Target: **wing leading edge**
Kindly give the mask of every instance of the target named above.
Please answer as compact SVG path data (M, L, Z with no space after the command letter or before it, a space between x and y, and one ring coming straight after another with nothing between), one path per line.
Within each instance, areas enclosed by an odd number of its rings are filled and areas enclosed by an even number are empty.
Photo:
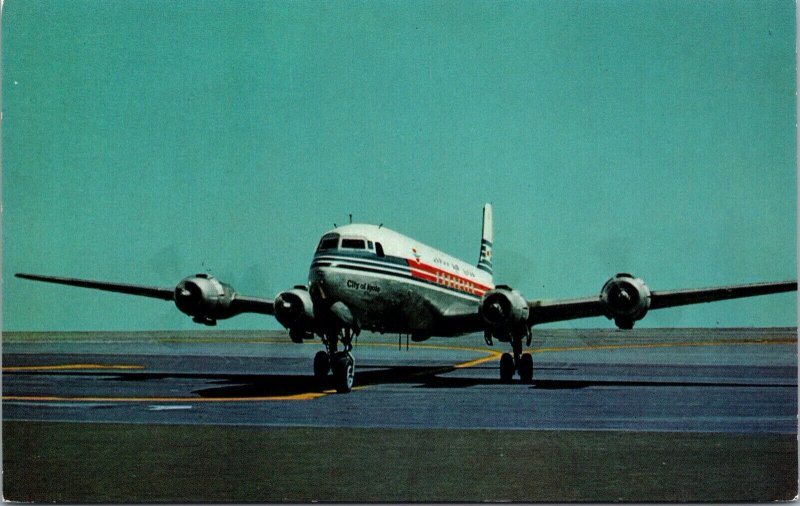
M199 275L183 279L176 288L158 287L72 278L21 273L16 273L16 277L31 280L87 288L152 298L175 302L182 311L194 316L195 305L207 302L201 299L209 292L213 298L213 303L223 302L222 307L218 308L208 308L212 313L213 319L220 318L228 318L237 314L246 313L256 313L270 315L274 315L274 300L268 299L239 295L228 286L207 276ZM197 296L198 300L186 300L187 297L192 298Z
M20 278L57 284L88 288L139 296L154 298L171 301L174 300L174 288L165 288L119 283L88 280L82 279L19 273L14 275Z
M754 296L788 292L797 290L797 280L789 281L757 283L695 289L685 289L665 291L654 291L650 293L649 310ZM559 300L534 300L528 301L529 311L528 324L533 325L552 322L607 315L608 309L600 296L595 296L575 299Z

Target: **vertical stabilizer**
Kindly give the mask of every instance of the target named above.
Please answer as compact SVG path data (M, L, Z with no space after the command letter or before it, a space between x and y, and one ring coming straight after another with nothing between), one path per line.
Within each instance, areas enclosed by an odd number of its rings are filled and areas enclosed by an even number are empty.
M492 276L493 272L492 263L492 242L493 238L492 225L492 209L491 204L488 203L484 205L483 212L483 218L482 235L479 259L477 267Z

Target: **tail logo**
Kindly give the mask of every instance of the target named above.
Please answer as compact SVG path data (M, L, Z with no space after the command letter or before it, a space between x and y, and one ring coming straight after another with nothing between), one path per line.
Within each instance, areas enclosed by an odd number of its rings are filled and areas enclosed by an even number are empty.
M479 262L477 267L482 270L490 274L493 272L492 267L492 262L491 258L492 252L492 243L484 239L481 243L480 257Z

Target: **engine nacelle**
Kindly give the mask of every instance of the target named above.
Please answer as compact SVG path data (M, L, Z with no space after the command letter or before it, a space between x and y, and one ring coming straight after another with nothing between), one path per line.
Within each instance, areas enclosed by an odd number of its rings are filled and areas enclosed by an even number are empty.
M604 284L600 293L600 298L605 308L606 317L614 320L619 329L632 329L634 322L644 318L650 306L651 292L642 279L636 278L626 273L619 273Z
M231 302L237 293L231 287L206 274L198 274L184 278L178 283L175 289L174 301L180 311L192 317L194 322L208 325L216 325L216 320L229 318L239 313L231 309Z
M526 329L529 312L529 307L527 302L520 292L503 285L499 285L484 294L480 302L479 311L484 322L496 337L500 338L514 332Z
M300 285L290 290L284 291L277 295L274 301L274 310L275 316L279 323L290 330L290 337L296 342L313 337L314 319L314 307L308 289L304 286Z

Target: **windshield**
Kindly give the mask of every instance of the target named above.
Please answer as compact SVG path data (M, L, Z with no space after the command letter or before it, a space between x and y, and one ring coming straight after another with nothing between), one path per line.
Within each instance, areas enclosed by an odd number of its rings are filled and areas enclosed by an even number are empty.
M366 243L364 239L343 238L341 246L342 248L357 249L366 249Z
M326 236L328 237L323 237L318 246L317 251L325 250L330 249L336 249L338 242L338 236Z

